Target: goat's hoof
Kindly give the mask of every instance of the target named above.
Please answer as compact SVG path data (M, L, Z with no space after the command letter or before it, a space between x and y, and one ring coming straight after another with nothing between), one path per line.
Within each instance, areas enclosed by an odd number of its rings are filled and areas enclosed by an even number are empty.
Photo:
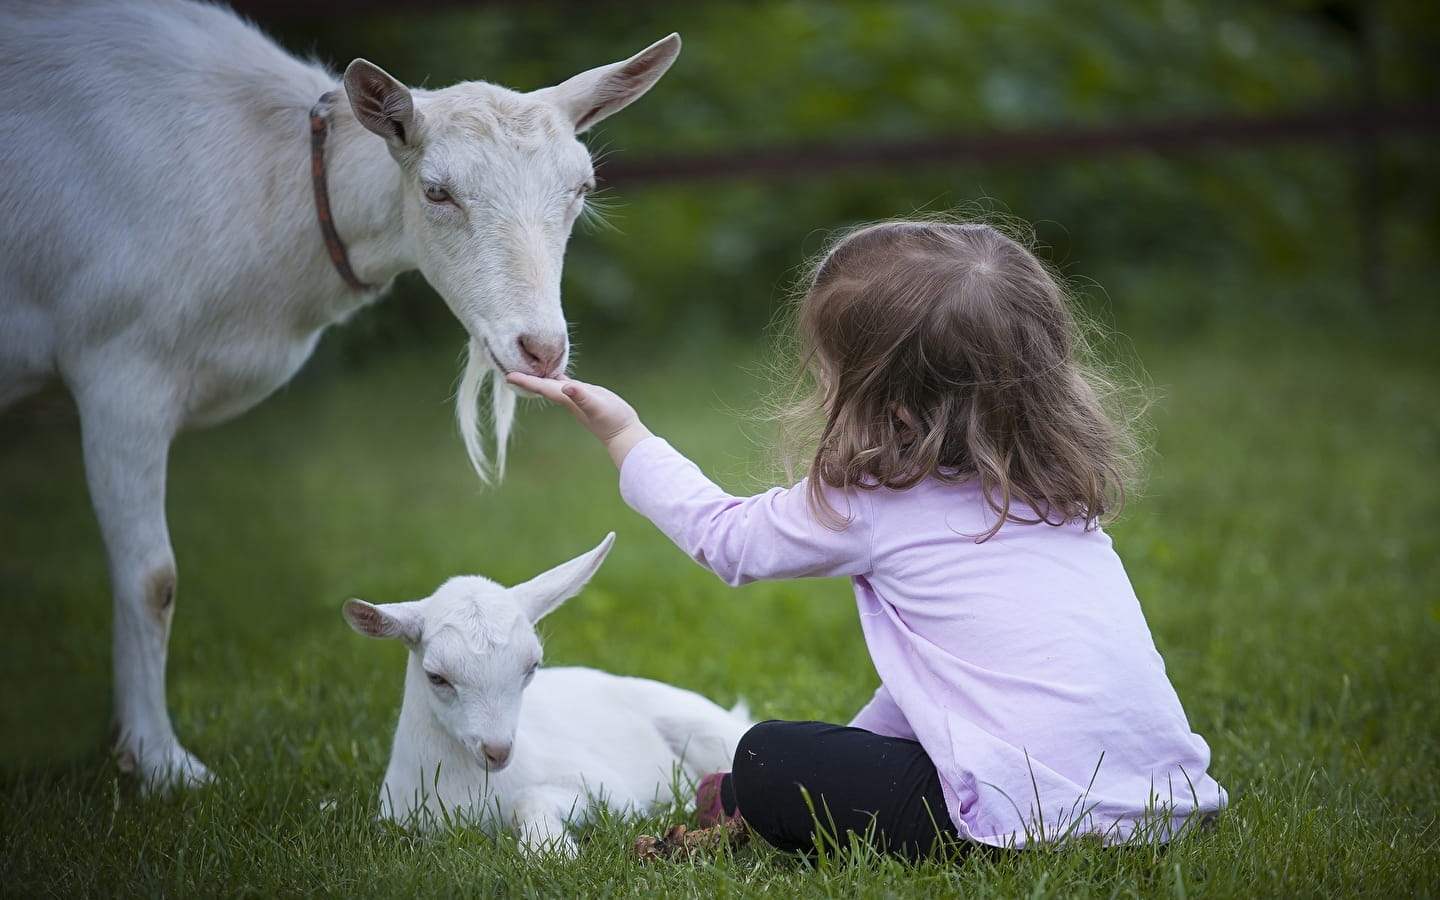
M121 771L138 775L142 792L149 794L162 794L172 790L198 787L212 782L216 779L209 769L195 756L177 743L161 752L138 754L131 748L123 747L117 751L117 764Z

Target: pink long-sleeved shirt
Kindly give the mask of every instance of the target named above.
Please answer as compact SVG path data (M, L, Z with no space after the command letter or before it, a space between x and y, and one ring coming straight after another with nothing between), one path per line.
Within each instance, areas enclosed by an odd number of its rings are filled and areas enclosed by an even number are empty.
M723 491L665 441L649 437L629 452L620 471L622 497L697 561L733 586L756 580L841 575L852 578L865 640L882 684L851 725L920 742L937 767L951 818L962 836L981 843L1008 847L1094 834L1109 844L1142 837L1169 838L1186 823L1225 806L1226 792L1208 775L1209 747L1191 731L1122 564L1104 531L1074 523L1060 526L1007 523L987 542L974 541L995 521L977 486L926 481L908 490L828 491L832 504L851 519L842 531L829 529L810 512L804 483L740 499Z

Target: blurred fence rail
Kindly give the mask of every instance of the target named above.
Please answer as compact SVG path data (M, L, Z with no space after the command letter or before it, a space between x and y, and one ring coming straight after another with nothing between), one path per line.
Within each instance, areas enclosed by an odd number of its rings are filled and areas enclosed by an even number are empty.
M1099 126L1056 126L1017 131L957 133L904 140L868 139L741 148L714 153L606 161L601 172L608 183L711 180L730 177L787 178L830 175L840 171L963 163L1018 164L1138 152L1179 154L1219 147L1242 147L1301 142L1360 143L1391 135L1440 133L1440 106L1412 106L1393 109L1332 109L1257 116L1213 116Z

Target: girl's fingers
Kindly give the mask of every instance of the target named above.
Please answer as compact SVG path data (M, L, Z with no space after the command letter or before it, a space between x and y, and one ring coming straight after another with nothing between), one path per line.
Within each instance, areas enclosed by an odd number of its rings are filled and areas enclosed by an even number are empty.
M583 392L584 384L567 378L563 381L550 378L541 378L524 373L512 372L505 377L508 383L534 393L551 402L567 407L573 411L578 412L582 410L588 399Z
M540 378L529 374L517 372L511 372L506 375L507 383L539 395L554 402L561 402L561 384L553 379Z

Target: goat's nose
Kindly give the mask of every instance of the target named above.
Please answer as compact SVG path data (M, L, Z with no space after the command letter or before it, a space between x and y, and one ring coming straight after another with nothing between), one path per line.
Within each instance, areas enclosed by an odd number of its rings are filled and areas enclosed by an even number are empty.
M557 373L567 348L567 342L563 337L559 339L550 339L531 334L523 334L517 338L517 345L522 359L535 375L546 378Z
M511 745L500 745L482 744L481 748L490 768L498 770L508 763L512 750Z

